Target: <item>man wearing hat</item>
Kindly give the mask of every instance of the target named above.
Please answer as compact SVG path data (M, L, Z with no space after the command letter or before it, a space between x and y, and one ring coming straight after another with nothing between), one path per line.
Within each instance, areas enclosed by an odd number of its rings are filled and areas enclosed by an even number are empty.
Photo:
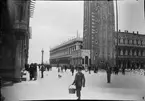
M71 84L76 86L76 95L78 98L79 101L81 97L81 90L82 86L85 87L85 77L83 73L81 72L82 68L82 67L79 66L77 69L78 69L78 72L76 73L74 82Z

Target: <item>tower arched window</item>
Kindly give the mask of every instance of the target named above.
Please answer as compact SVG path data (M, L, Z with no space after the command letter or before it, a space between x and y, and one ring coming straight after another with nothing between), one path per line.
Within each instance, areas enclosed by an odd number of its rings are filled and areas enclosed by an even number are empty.
M120 55L123 55L123 50L121 49Z
M135 57L137 54L135 49L134 54Z

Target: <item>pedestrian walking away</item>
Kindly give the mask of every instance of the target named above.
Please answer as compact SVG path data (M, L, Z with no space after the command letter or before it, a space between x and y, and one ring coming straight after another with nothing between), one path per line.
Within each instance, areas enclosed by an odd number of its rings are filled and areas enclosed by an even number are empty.
M71 65L70 68L71 66L72 77L74 73L74 66Z
M82 68L80 67L76 68L78 69L78 71L75 76L74 82L71 84L76 86L76 96L79 98L76 100L80 100L81 98L81 92L82 86L85 87L85 77L83 73L81 72Z
M88 66L89 74L91 74L91 66L90 65Z
M61 78L62 76L60 72L61 72L61 67L57 67L58 69L58 78Z
M35 63L34 66L34 72L33 70L34 74L34 80L37 80L37 63Z
M108 63L106 63L106 67L107 77L107 83L111 83L111 68Z
M67 70L67 66L65 64L65 73Z
M41 78L45 77L44 76L44 74L43 74L45 70L45 68L43 64L41 67Z
M29 68L30 80L34 79L33 78L33 64L32 62Z

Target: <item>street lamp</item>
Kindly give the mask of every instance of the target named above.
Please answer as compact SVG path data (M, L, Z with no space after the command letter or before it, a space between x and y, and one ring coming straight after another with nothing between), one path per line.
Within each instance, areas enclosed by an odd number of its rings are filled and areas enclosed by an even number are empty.
M42 66L43 64L43 60L44 50L42 49L41 53L42 51Z

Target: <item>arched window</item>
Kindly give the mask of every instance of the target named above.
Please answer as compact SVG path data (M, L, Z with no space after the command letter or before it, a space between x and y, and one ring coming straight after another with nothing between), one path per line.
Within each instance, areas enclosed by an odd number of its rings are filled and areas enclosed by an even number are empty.
M134 53L135 57L137 55L136 51L135 49Z
M134 44L136 45L136 40L134 40Z
M125 44L129 43L127 41L129 40L125 39Z
M121 50L120 54L123 55L123 50Z
M123 43L123 38L120 38L120 43Z
M130 44L132 44L132 40L130 40Z

